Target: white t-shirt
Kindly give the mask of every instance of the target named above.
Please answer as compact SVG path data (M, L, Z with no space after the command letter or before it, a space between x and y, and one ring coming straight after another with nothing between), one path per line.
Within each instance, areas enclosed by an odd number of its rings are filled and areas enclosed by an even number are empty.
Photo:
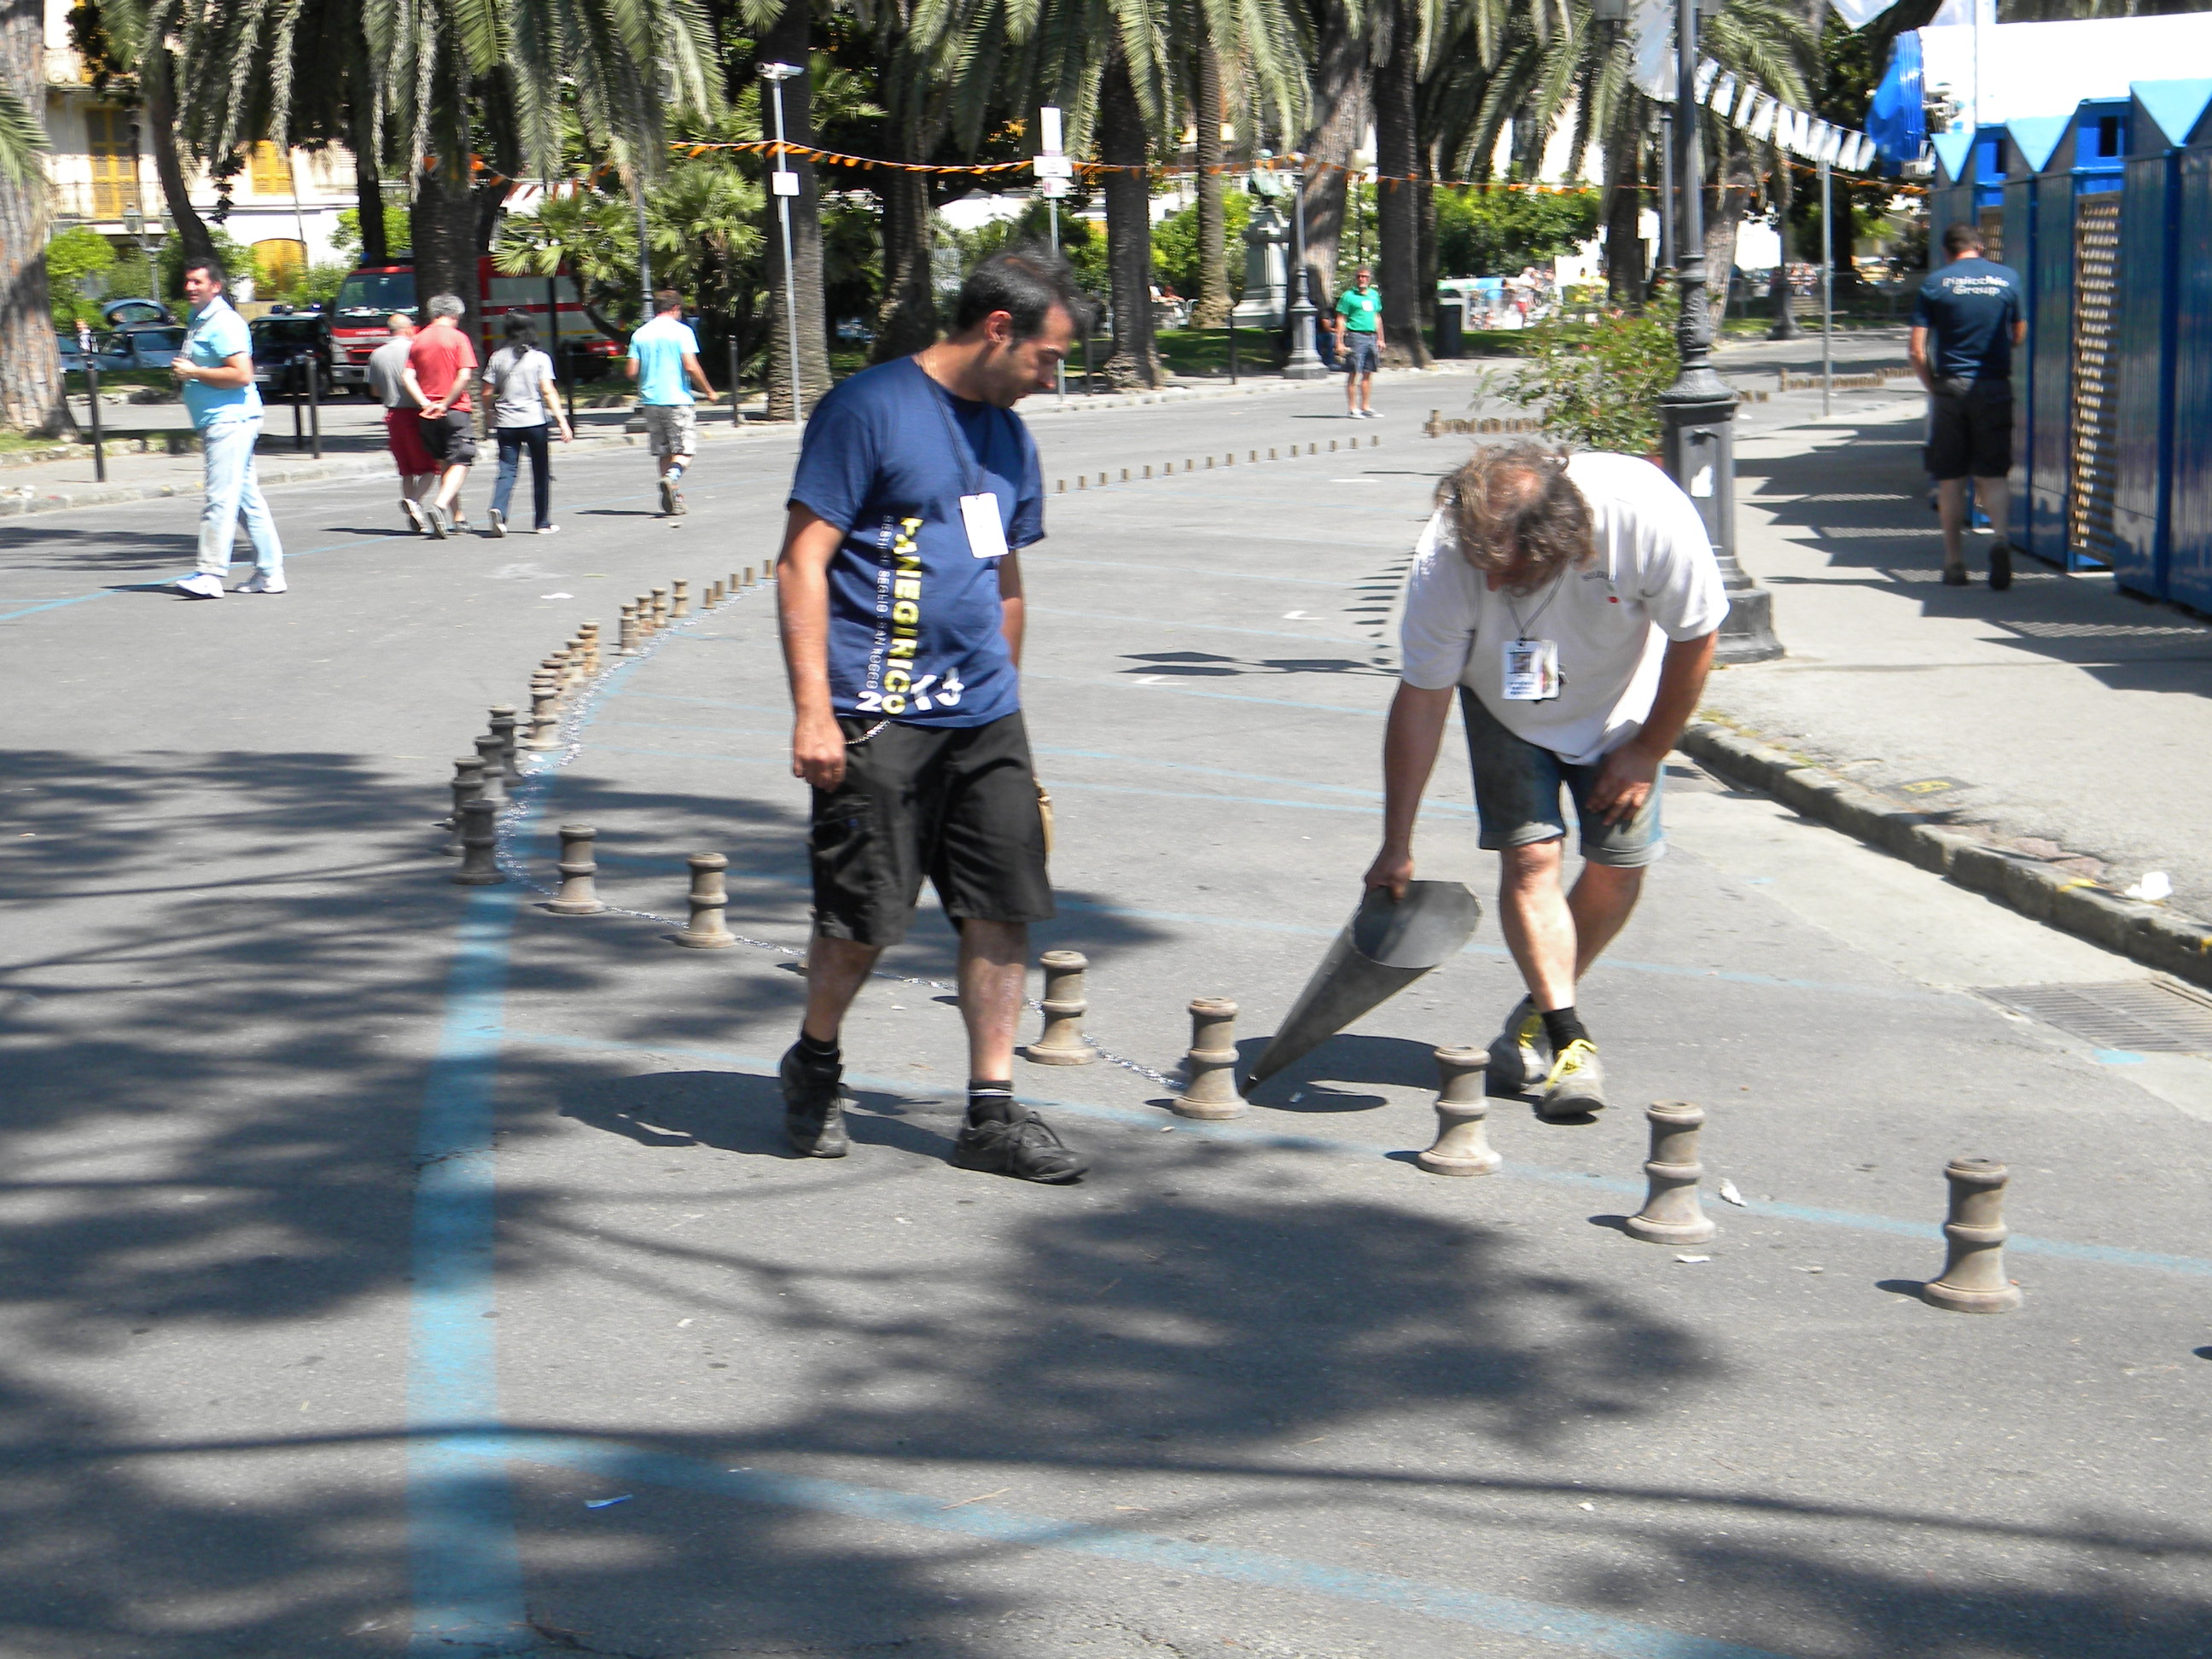
M372 353L366 369L373 392L387 410L415 407L404 389L402 375L407 365L411 337L395 335Z
M551 359L541 350L508 345L493 355L484 376L493 387L495 428L516 428L545 425L550 418L543 398L543 380L552 376Z
M1401 676L1407 684L1431 690L1466 684L1507 729L1576 764L1589 764L1635 736L1650 711L1667 641L1691 640L1715 631L1729 608L1715 556L1695 505L1662 471L1643 459L1589 451L1571 456L1566 473L1590 507L1596 556L1531 594L1490 592L1481 574L1462 555L1441 510L1421 533L1407 588L1401 630ZM1523 634L1558 643L1562 680L1559 696L1544 701L1507 701L1503 695L1505 646Z

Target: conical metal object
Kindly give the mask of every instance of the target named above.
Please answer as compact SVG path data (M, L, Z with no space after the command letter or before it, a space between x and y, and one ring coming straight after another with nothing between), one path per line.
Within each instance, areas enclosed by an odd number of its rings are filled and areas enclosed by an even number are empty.
M1330 948L1249 1075L1255 1085L1285 1067L1462 949L1472 938L1481 915L1480 902L1465 886L1456 882L1412 881L1402 900L1394 900L1386 888L1371 889Z

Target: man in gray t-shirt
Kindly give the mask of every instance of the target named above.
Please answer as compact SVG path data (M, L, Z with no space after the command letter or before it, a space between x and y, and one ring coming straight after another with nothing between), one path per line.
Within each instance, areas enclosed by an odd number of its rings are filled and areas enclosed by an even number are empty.
M417 532L426 528L419 503L428 497L437 483L438 467L422 442L416 405L404 386L404 374L416 325L411 315L395 312L386 319L392 337L372 354L367 368L371 392L384 406L389 446L402 482L401 507Z

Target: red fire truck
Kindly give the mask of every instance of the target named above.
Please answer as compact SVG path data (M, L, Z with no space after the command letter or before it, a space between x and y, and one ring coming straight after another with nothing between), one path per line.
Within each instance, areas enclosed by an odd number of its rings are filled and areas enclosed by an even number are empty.
M597 328L584 312L572 277L565 271L553 278L502 274L485 258L479 260L477 298L483 337L478 342L480 361L499 346L505 316L513 310L528 314L536 324L540 348L557 349L558 372L593 377L626 349ZM416 315L418 301L414 266L404 255L385 264L359 267L345 276L332 309L331 323L334 383L368 391L368 361L372 353L391 337L386 319L394 312Z

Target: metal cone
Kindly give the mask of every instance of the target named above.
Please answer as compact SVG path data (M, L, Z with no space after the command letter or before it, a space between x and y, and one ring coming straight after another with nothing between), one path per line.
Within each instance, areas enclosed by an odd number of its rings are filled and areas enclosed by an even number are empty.
M1332 945L1249 1075L1254 1085L1285 1067L1465 947L1474 934L1481 914L1480 903L1467 888L1456 882L1410 881L1403 900L1394 900L1386 889L1372 888Z

